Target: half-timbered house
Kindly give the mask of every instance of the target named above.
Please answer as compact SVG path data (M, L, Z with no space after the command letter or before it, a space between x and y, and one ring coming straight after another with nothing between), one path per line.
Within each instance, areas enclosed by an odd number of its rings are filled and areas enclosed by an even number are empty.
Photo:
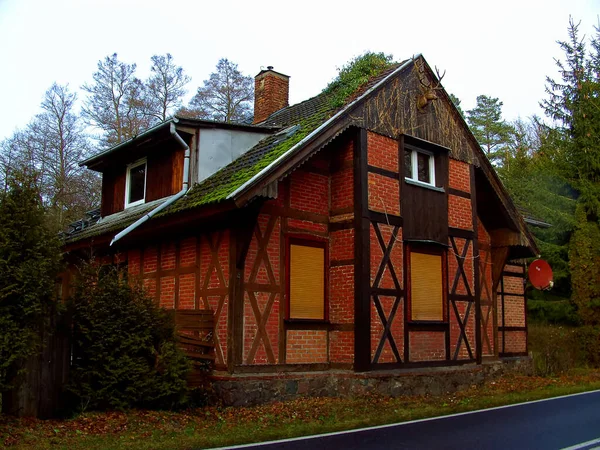
M85 166L102 174L102 203L99 213L73 225L64 247L71 255L91 249L126 264L131 278L138 277L161 306L177 310L210 309L215 315L215 369L232 380L237 374L340 369L351 373L422 366L449 366L527 354L523 259L538 253L533 239L493 168L426 61L420 56L388 68L341 102L329 92L288 107L289 77L268 68L256 76L255 120L253 125L220 123L174 117L124 143L84 161Z

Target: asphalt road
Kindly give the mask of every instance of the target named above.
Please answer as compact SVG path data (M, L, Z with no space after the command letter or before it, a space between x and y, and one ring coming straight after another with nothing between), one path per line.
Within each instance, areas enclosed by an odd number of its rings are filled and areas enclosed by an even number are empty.
M332 434L232 448L252 448L258 450L276 450L320 449L335 450L368 449L543 449L600 449L600 391L586 393L462 414L405 423Z

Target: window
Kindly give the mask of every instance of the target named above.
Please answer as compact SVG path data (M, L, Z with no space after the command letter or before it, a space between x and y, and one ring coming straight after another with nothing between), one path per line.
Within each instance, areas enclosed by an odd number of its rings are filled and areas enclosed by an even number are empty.
M132 206L145 203L146 181L147 163L145 159L143 159L132 164L127 167L125 198L125 208Z
M430 321L441 322L446 321L444 281L445 274L444 255L442 251L430 250L414 250L409 249L409 269L408 274L409 280L410 312L410 321Z
M404 176L408 179L418 183L423 183L431 186L435 186L435 161L434 154L428 151L420 149L407 144L405 144L404 157Z
M289 266L288 275L288 294L289 302L288 319L326 320L325 297L325 276L326 246L325 242L290 239L288 249L288 262Z

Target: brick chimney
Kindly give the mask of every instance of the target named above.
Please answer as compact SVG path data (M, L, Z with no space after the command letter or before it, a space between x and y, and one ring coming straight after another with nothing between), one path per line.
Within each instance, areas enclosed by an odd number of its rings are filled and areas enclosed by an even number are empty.
M262 122L266 119L273 113L289 105L289 76L277 72L273 70L273 66L268 66L266 70L262 70L255 78L254 124Z

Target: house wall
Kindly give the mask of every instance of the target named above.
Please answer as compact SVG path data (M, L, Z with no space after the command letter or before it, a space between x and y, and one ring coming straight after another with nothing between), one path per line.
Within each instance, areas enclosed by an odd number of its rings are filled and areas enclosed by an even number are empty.
M476 360L478 351L476 322L479 273L477 218L474 214L472 183L472 165L449 157L446 150L438 149L436 155L436 185L444 191L425 188L404 181L403 160L403 142L368 131L366 140L367 154L367 215L369 224L367 236L370 266L369 292L370 328L369 351L371 367L379 365L402 365L408 363L421 363ZM426 249L445 249L445 273L447 288L445 303L445 320L434 323L411 322L407 314L407 247L418 245ZM492 335L491 347L493 352L493 330L486 328L486 333ZM491 276L490 269L484 269L485 276Z
M493 291L492 274L491 243L491 238L481 221L478 221L478 239L480 274L480 291L481 316L482 356L492 356L497 355L497 300L496 295Z
M245 261L244 278L242 365L305 364L349 365L353 362L354 243L353 216L353 140L349 137L343 137L322 150L278 185L278 198L266 202L260 211ZM327 322L312 321L307 322L288 320L286 265L288 238L299 238L326 243L327 248L326 273L327 280L326 303Z
M508 261L504 268L497 292L498 298L498 346L500 355L504 356L527 355L527 332L526 309L525 295L524 291L526 274L525 269L525 265L520 261Z
M224 368L227 362L227 327L229 296L229 266L230 236L229 231L223 230L181 238L168 239L128 251L127 255L129 276L131 280L139 280L145 286L147 293L166 309L212 309L215 313L216 332L215 337L216 368Z
M170 309L213 309L216 317L216 368L238 371L268 371L283 365L296 368L356 368L355 354L359 337L355 336L356 283L365 281L368 291L366 350L370 368L402 367L408 364L448 364L475 361L480 357L526 352L522 266L507 265L496 297L492 292L491 240L488 232L476 215L473 166L449 157L445 163L446 173L439 173L443 193L431 191L444 197L444 228L439 236L444 238L446 290L444 323L411 323L407 318L406 290L407 286L406 250L409 243L403 223L412 213L405 205L406 183L403 177L401 141L371 132L365 132L365 206L366 232L357 235L357 217L356 155L361 144L355 132L346 132L334 140L287 177L278 181L278 198L263 201L246 238L247 250L242 262L239 300L234 301L235 255L245 244L241 234L233 228L201 232L153 243L128 252L130 275L141 279L148 291L161 306ZM288 321L287 267L288 237L325 242L327 247L326 321ZM366 263L365 280L355 269L364 267L358 262L357 242L361 242Z
M181 190L182 185L184 158L184 150L169 142L147 155L146 202L155 200L172 195ZM140 154L129 160L117 160L107 169L102 173L102 190L101 213L102 217L124 210L125 204L126 175L127 165L140 158Z

